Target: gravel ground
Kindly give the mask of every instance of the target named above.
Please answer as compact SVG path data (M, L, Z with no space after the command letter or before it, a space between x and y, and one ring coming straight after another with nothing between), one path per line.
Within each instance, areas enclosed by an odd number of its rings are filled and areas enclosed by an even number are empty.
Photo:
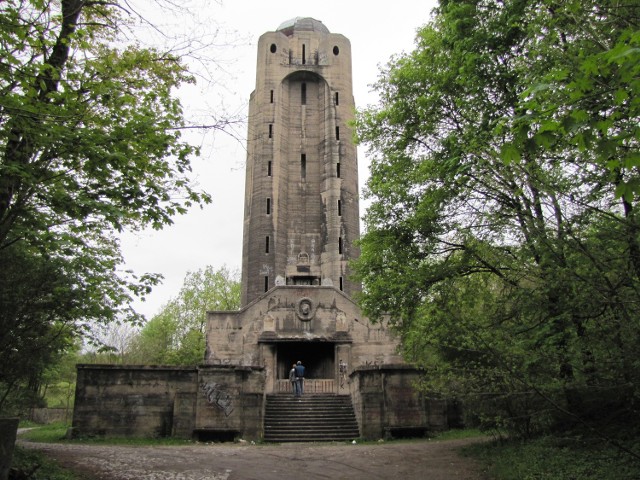
M458 448L479 440L475 439L461 440L441 441L388 442L362 445L317 443L266 445L236 444L197 444L185 446L146 446L142 447L120 446L34 443L21 441L22 446L42 451L65 466L84 474L91 479L104 480L232 480L342 479L449 480L484 480L480 466L472 460L459 455Z

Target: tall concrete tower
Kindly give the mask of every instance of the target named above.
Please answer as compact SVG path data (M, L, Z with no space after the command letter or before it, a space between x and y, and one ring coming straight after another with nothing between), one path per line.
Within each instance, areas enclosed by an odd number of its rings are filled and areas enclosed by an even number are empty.
M298 17L282 24L276 31L263 34L258 43L256 85L250 99L246 175L242 275L242 306L246 305L276 285L332 286L350 296L361 287L349 279L348 261L359 254L353 242L359 237L359 209L356 148L353 143L350 125L355 108L352 90L351 48L349 40L341 34L332 34L319 20Z

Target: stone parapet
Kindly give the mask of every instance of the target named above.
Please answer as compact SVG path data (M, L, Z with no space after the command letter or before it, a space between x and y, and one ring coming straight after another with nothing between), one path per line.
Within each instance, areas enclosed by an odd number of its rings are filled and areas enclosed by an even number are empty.
M179 408L187 408L188 402L181 401L187 396L195 397L198 371L196 367L138 366L104 365L89 365L81 364L76 367L78 372L73 420L70 435L74 437L93 436L113 436L162 437L171 436L174 431L174 419L179 419L178 431L183 432L189 428L184 426L185 419Z
M414 367L406 365L366 365L356 368L351 375L351 393L362 436L367 439L377 439L389 437L421 436L430 431L441 431L449 428L448 401L428 398L414 387L421 374L419 370Z

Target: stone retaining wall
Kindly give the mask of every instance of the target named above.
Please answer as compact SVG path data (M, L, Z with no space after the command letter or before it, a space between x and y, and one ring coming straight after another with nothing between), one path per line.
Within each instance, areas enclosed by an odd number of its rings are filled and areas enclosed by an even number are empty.
M351 393L362 437L373 440L388 437L421 436L431 431L441 431L449 428L452 421L449 402L445 400L428 399L413 387L420 375L419 370L406 365L379 365L358 367L351 375Z
M170 436L183 438L202 437L213 439L226 439L241 435L250 439L260 439L262 434L263 421L265 377L263 368L230 365L189 367L99 365L77 365L77 384L71 436L165 437Z
M184 396L195 398L197 387L197 368L157 366L83 365L78 365L75 404L71 434L75 437L82 436L125 436L158 437L172 436L174 429L174 419L178 420L178 431L182 433L190 432L192 428L181 414L181 410L188 409L188 402L180 402Z

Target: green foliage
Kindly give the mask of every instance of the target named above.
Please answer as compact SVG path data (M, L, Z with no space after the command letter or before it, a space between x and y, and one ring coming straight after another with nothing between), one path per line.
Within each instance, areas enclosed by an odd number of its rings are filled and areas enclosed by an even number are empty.
M20 438L32 441L46 443L52 443L61 441L65 439L67 432L71 425L60 422L55 422L50 424L38 426L30 429L20 434Z
M96 444L119 445L143 446L148 445L184 445L192 442L184 439L169 437L156 438L142 437L101 437L81 438L67 439L66 436L69 425L62 423L53 423L48 425L38 426L22 433L20 437L31 442L46 443L57 443L62 442L72 444Z
M366 189L372 204L365 217L366 232L361 241L361 256L354 266L365 286L360 301L365 313L374 319L388 314L400 332L406 358L425 369L423 389L431 395L455 396L464 402L471 422L526 437L574 422L590 424L604 420L638 422L640 371L636 346L640 337L639 311L640 251L636 186L640 114L635 100L640 92L635 30L640 11L635 4L511 0L499 2L470 1L442 1L434 21L419 31L414 52L394 58L377 82L381 105L357 113L357 133L372 157L371 176Z
M437 433L429 438L430 440L441 441L455 440L475 438L486 438L486 434L476 429L452 429Z
M14 244L10 248L0 249L0 285L7 286L0 298L0 400L0 412L9 404L24 410L39 399L38 391L47 366L58 359L61 353L72 345L72 338L81 328L75 322L78 314L92 293L88 290L79 291L73 277L66 272L67 263L25 250L22 244Z
M0 197L0 351L0 411L12 388L26 385L31 392L38 392L38 372L79 335L91 336L91 325L122 321L138 323L142 320L130 306L133 296L145 296L160 278L156 275L137 276L121 269L122 260L116 235L124 229L161 228L172 223L171 216L186 212L190 206L210 202L210 195L195 190L188 179L191 159L199 150L180 139L180 128L184 122L180 103L174 95L175 88L194 80L175 54L140 47L121 30L128 23L118 2L7 0L0 9Z
M481 460L487 466L489 475L497 480L552 480L569 479L592 480L632 480L640 477L640 465L624 455L610 445L595 442L582 438L563 438L546 437L528 442L483 443L464 448L466 453ZM628 442L628 446L633 448L633 442ZM636 441L635 450L639 449Z
M62 467L56 462L43 453L30 449L23 448L18 445L15 447L12 464L12 467L25 475L25 478L29 478L53 480L80 480L87 477L85 477L70 471ZM30 472L34 473L33 477L26 477Z
M205 350L206 312L214 310L237 310L240 305L240 285L237 272L230 271L226 266L215 270L211 265L194 272L188 272L178 296L167 303L144 327L133 341L128 354L128 361L132 363L151 364L184 365L198 364L202 362Z

